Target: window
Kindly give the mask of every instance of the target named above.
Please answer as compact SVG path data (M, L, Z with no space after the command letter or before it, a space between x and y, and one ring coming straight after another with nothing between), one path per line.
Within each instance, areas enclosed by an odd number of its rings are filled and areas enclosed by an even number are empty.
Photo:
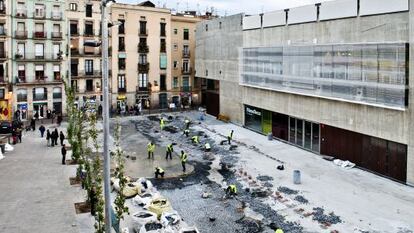
M24 82L25 80L25 65L18 65L18 81L20 82Z
M69 5L69 9L72 11L77 11L77 4L75 3L70 3Z
M17 92L17 101L20 102L26 102L27 100L27 90L25 89L18 89Z
M125 51L125 37L119 37L118 43L118 47L119 51L123 51L121 52Z
M184 29L183 39L185 40L189 40L189 29Z
M78 22L76 21L70 21L70 29L71 35L78 35Z
M60 65L53 65L53 68L54 80L61 80Z
M160 52L162 53L166 53L166 40L165 39L161 39L160 42Z
M25 44L23 43L18 43L17 48L17 54L19 57L24 58L25 56Z
M140 35L145 35L147 34L146 23L148 22L144 21L140 21Z
M35 57L38 59L43 59L44 57L44 44L35 44Z
M119 75L118 78L118 92L125 92L126 90L125 75Z
M86 21L85 24L85 33L83 34L88 35L92 35L94 34L93 29L93 22L89 21Z
M178 77L173 77L173 83L172 84L173 88L178 88Z
M87 4L86 7L86 17L92 17L92 9L93 5L89 4Z
M177 35L178 33L178 29L174 29L174 34Z
M189 56L190 52L189 49L189 45L184 45L183 48L183 55L185 56Z
M160 90L162 91L166 91L167 87L166 86L166 75L160 75Z
M90 92L93 91L94 91L93 84L93 79L87 79L86 82L86 91Z
M173 61L173 68L176 69L177 69L178 65L178 61Z
M61 51L60 48L60 44L53 44L53 59L61 59L62 57Z
M38 38L44 38L45 36L44 28L44 24L40 23L36 23L35 26L35 37Z
M139 83L139 88L147 88L148 84L148 77L146 73L140 73L139 76L138 85Z
M62 97L62 88L58 87L54 87L56 88L53 88L53 99L61 99Z
M118 34L125 34L125 20L118 19L120 20L118 20L121 24L120 26L119 24L118 30Z
M125 70L126 66L126 62L125 58L118 58L118 68L121 70Z
M189 60L183 60L183 67L182 67L184 72L188 72L190 68L189 65Z
M45 16L45 6L42 4L35 4L35 18L44 18Z
M4 23L3 23L1 24L0 25L0 35L5 35L6 34L5 27Z
M85 74L88 75L93 75L93 60L85 60Z
M189 77L183 77L182 82L182 86L185 87L189 87L190 85L189 81Z
M160 23L160 36L165 37L166 35L166 23Z
M45 79L44 74L44 65L35 65L35 76L36 80L43 80Z
M147 55L145 54L140 54L139 57L139 64L147 64Z

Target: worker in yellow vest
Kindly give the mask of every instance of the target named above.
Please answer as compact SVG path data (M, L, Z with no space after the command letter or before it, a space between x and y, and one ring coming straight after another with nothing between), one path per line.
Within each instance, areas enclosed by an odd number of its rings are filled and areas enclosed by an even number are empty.
M233 184L231 185L229 185L226 190L226 195L230 197L233 196L237 195L237 186Z
M155 178L158 178L158 176L161 176L161 178L165 178L164 177L165 172L164 171L161 167L157 166L155 169Z
M191 139L192 142L196 144L200 143L199 142L199 136L195 135L197 136L193 136Z
M165 126L165 122L163 117L161 117L160 122L160 130L162 131L163 130Z
M151 157L151 154L153 159L154 159L155 144L153 142L149 142L147 146L148 155L148 159L152 158Z
M180 159L182 164L183 172L186 172L186 165L185 167L188 158L187 154L182 150L181 152Z
M231 130L230 134L227 136L229 146L231 143L231 141L233 137L234 130Z
M277 228L275 232L276 233L284 233L284 232L281 228Z
M174 151L173 148L173 144L168 144L166 148L166 157L165 157L168 161L168 157L170 157L171 160L172 158L172 152Z

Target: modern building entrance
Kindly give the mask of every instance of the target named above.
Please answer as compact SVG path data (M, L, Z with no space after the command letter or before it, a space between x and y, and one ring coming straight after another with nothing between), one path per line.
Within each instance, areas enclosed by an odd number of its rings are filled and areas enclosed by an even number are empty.
M289 142L296 145L315 152L320 153L320 125L317 123L313 123L305 120L289 117Z

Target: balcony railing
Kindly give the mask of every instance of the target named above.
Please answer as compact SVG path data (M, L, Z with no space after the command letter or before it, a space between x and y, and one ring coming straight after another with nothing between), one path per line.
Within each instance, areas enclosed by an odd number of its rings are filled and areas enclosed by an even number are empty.
M27 39L27 33L28 35L27 31L15 31L15 38L18 39Z
M34 53L30 53L22 54L16 53L14 58L17 60L24 61L31 61L33 60L44 61L48 60L53 61L61 61L62 59L62 55L61 53L57 54L53 53L44 53L43 55L39 55Z
M147 87L141 87L137 86L136 88L136 92L139 93L149 92L149 88Z
M33 32L33 38L40 39L45 39L47 36L47 32L43 32L45 31L41 32Z
M186 69L182 68L182 74L184 75L188 75L192 74L192 69L193 68L189 67Z
M62 39L63 37L62 32L52 32L51 35L53 39Z
M180 91L183 92L191 92L192 91L192 87L190 86L182 86L181 88L180 86Z
M184 57L182 58L189 58L191 54L190 55L190 51L186 50L183 50L182 56Z
M42 93L44 94L33 94L33 101L36 101L47 100L47 93Z
M15 17L18 18L27 18L27 10L25 9L17 9L16 12Z
M138 46L138 53L147 53L149 52L149 48L147 44L139 43Z
M51 14L51 18L54 20L60 20L64 17L63 16L62 12L57 12L53 11Z
M147 62L148 63L138 63L138 72L141 73L148 73L150 66L151 65Z
M15 82L18 83L25 83L26 81L26 76L16 76L15 78Z
M148 29L140 29L139 32L139 36L148 36Z
M71 72L71 76L76 77L101 77L102 75L102 71L98 70L96 70L92 72L86 72L83 70L80 71L76 70L72 70Z
M45 19L46 18L46 14L44 13L36 14L35 12L33 15L33 18L38 19ZM43 13L45 10L46 9L43 9Z
M118 88L118 93L126 93L126 88Z

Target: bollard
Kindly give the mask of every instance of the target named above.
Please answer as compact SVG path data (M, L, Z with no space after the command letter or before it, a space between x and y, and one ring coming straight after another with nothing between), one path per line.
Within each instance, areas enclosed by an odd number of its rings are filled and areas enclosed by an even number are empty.
M269 141L273 140L273 136L272 132L268 133L267 136Z
M293 183L296 184L301 184L301 174L299 170L294 170L293 173Z

